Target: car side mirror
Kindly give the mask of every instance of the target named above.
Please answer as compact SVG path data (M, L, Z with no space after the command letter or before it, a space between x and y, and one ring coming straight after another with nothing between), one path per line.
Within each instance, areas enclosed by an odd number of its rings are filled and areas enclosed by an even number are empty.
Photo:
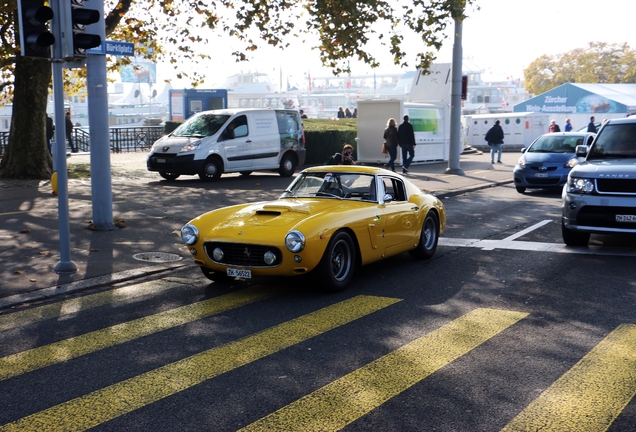
M575 155L578 157L586 157L589 149L588 146L584 145L577 145L575 149Z
M524 147L521 149L521 153L524 153L525 152L527 148Z
M393 200L393 196L390 194L385 194L383 197L384 204L392 201Z

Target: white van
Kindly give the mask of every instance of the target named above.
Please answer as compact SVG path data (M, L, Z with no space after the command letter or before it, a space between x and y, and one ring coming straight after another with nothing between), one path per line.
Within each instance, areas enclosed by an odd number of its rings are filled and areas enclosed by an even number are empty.
M304 164L306 153L301 119L298 111L292 110L257 109L225 109L200 112L192 116L172 132L155 142L147 158L147 167L149 171L157 171L164 179L175 180L181 175L197 175L204 181L215 181L225 172L240 172L243 176L257 170L277 170L282 177L289 177L294 173L297 166Z

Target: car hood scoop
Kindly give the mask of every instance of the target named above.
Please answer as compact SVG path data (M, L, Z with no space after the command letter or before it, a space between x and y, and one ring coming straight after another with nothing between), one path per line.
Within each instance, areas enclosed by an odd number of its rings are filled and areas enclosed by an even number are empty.
M271 216L279 216L285 213L292 212L297 213L301 213L306 215L310 213L310 206L306 203L299 201L281 200L271 202L263 205L256 209L255 213L256 215Z

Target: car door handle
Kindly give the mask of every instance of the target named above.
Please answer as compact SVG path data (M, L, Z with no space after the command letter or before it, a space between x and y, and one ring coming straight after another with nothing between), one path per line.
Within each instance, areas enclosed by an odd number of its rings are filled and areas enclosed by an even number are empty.
M246 139L246 143L251 143L252 141L248 139L247 141Z

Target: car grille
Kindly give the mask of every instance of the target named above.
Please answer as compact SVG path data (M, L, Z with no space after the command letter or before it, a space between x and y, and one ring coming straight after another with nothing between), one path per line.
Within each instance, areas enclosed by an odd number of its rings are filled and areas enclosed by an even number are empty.
M212 261L220 264L241 266L248 267L274 267L278 265L282 262L282 254L279 248L270 246L236 243L208 242L204 244L204 248L207 255ZM263 257L266 251L272 251L276 256L276 261L272 264L265 264ZM224 257L222 261L218 261L213 258L213 250L218 247L224 252Z
M622 222L616 222L616 215L636 215L636 207L585 206L577 213L577 225L582 226L612 228L629 229L636 230L636 223Z
M560 177L542 178L530 177L526 177L526 183L530 185L555 186L558 186L561 180L561 177L559 176Z
M554 171L558 168L556 166L552 166L543 168L543 166L530 166L530 169L537 171L544 172Z
M597 186L597 190L599 194L636 194L636 179L618 179L602 178L596 180Z

